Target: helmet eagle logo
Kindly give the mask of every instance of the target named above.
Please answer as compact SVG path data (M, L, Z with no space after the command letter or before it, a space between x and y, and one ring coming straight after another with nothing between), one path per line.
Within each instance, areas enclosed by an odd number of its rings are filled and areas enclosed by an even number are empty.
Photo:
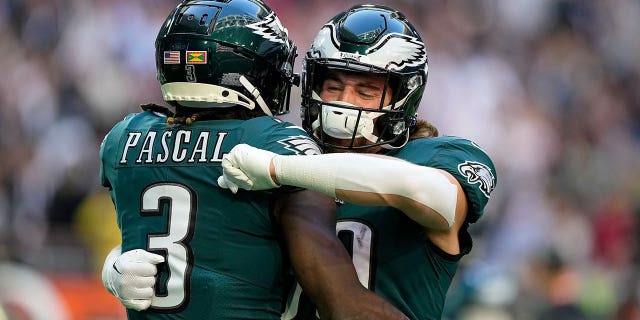
M283 27L280 21L276 15L272 12L263 20L248 25L246 26L253 30L253 33L258 35L270 41L277 43L284 43L288 33L286 28Z
M388 34L379 40L375 46L367 49L367 58L374 62L377 61L386 62L385 68L393 70L400 70L406 67L411 67L425 64L427 55L426 48L423 42L414 37L400 34Z
M398 33L394 33L386 34L381 38L363 54L351 52L343 52L339 50L341 45L334 23L327 23L321 30L314 41L311 52L315 56L319 57L323 54L328 58L348 59L370 64L386 69L399 71L407 67L413 67L425 64L426 69L427 56L426 47L422 41L415 37ZM326 40L331 38L331 42Z

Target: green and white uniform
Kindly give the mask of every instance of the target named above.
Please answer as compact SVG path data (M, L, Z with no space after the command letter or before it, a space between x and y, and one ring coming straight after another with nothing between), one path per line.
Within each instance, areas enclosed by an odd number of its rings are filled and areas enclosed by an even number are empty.
M189 125L168 126L164 117L148 111L130 115L116 125L105 138L101 147L101 180L103 186L108 187L117 212L117 221L121 231L123 252L139 248L165 256L167 263L160 264L156 292L151 308L143 312L128 310L129 319L279 319L282 307L286 272L288 268L286 256L269 210L273 194L269 191L255 192L239 191L237 195L216 186L216 180L222 173L221 160L236 144L245 143L280 154L317 154L320 150L301 128L271 117L262 117L249 120L219 120L199 121Z
M346 203L339 206L337 233L351 254L361 282L401 310L411 319L441 319L446 294L458 267L460 258L471 250L472 242L465 226L460 233L461 254L456 256L446 254L429 241L425 234L424 228L393 207L363 206ZM461 185L467 197L469 210L467 219L469 223L475 222L483 213L484 208L496 183L495 167L489 157L476 145L470 141L454 137L437 137L412 140L403 148L390 151L387 155L406 160L416 164L445 170L454 176ZM309 307L307 298L301 297L296 319L315 319L315 309Z

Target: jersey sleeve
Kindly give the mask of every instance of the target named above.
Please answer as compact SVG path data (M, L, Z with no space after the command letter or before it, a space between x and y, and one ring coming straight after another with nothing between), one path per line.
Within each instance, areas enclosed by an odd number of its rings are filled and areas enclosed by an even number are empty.
M495 167L489 156L479 147L474 143L465 139L458 138L451 140L446 143L440 145L437 152L431 160L430 166L444 170L452 174L462 187L467 197L470 211L468 217L469 222L474 223L482 216L484 209L497 182L497 177Z
M100 182L103 187L110 188L111 186L110 182L106 176L105 159L106 151L106 147L109 143L108 142L109 134L107 134L104 138L101 144L99 153L100 155L100 170L99 174Z
M249 144L255 147L273 152L278 154L287 155L312 155L321 154L321 150L317 144L302 128L291 123L279 120L275 118L261 118L265 120L260 122L256 121L256 126L252 126L253 133L248 141Z
M266 150L282 155L313 155L322 154L321 150L317 144L307 133L304 129L289 122L283 121L273 117L263 117L251 119L247 123L249 127L245 133L247 134L245 142L254 147ZM280 192L294 192L304 189L292 186L284 186L277 189Z
M110 166L117 160L112 159L115 155L119 142L119 138L123 128L128 120L136 115L133 113L126 116L123 120L116 124L104 138L101 144L99 153L100 161L100 169L99 176L101 185L107 188L111 188L111 183L108 178L108 170L111 170Z

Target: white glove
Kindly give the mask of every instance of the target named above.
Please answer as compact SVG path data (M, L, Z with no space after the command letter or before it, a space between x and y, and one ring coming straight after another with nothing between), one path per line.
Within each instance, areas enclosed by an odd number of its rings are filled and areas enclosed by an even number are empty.
M238 192L238 188L248 190L263 190L275 188L280 186L272 179L269 169L272 160L277 154L272 152L260 149L244 144L238 144L228 154L224 156L222 161L223 175L218 178L217 183L222 188L229 189L234 193Z
M119 245L110 252L105 261L102 272L102 280L106 289L119 299L126 308L139 311L148 309L151 304L154 294L155 276L157 272L156 264L164 262L164 257L141 249L131 250L121 254Z

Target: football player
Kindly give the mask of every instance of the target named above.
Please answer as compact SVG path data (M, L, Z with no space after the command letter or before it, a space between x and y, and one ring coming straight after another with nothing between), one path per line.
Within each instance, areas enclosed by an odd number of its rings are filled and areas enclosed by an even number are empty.
M303 157L294 155L279 155L247 145L236 146L223 160L224 175L218 179L220 187L232 189L261 190L286 185L315 190L339 199L337 233L351 254L361 283L389 301L412 319L441 319L447 291L463 256L470 252L473 243L467 228L480 218L497 181L495 168L489 156L470 140L449 136L439 136L437 128L425 121L417 118L417 110L426 84L428 67L426 46L416 30L403 14L391 8L377 5L357 5L337 15L321 28L304 60L302 125L318 142L327 154ZM315 309L298 289L285 319L313 319L316 315ZM299 278L304 287L306 279Z
M308 269L308 276L302 275L306 288L320 305L321 314L331 318L404 319L404 315L361 285L348 255L335 235L335 205L332 198L317 192L291 188L233 194L212 185L222 172L223 155L240 143L283 155L308 155L320 153L317 144L300 128L272 117L288 110L288 94L297 77L292 73L296 49L273 11L259 0L226 0L222 1L183 1L170 14L160 29L156 42L157 75L164 99L175 109L150 104L143 106L144 111L130 115L115 125L105 138L101 147L101 182L109 191L116 208L122 243L107 256L102 278L107 289L119 298L126 307L128 319L280 319L286 295L287 249L297 270Z

